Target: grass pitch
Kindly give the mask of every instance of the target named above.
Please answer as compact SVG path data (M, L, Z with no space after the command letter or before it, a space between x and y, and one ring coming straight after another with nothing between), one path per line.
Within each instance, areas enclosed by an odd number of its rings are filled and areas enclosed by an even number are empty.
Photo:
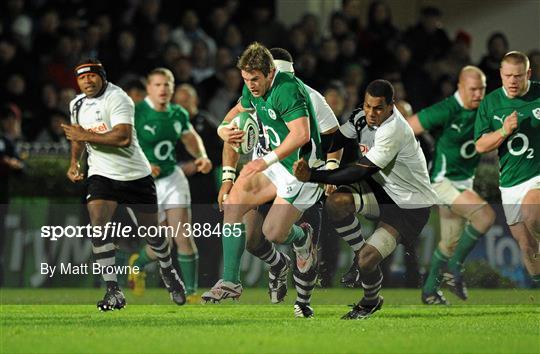
M293 318L294 288L284 304L269 305L265 289L246 289L240 302L215 305L187 305L182 307L172 306L164 289L150 289L144 297L136 298L127 290L128 305L125 310L103 313L98 312L95 307L96 300L102 296L103 289L1 289L0 353L279 353L536 353L540 353L540 290L470 290L470 301L461 302L450 294L448 298L454 305L446 307L429 307L420 304L418 290L383 290L385 301L384 308L367 321L342 321L339 317L348 311L347 305L360 297L360 290L338 289L316 289L314 296L315 318L306 320Z

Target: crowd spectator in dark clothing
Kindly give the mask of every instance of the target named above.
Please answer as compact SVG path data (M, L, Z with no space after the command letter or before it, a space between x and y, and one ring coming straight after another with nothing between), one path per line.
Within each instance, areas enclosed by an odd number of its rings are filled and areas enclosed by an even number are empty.
M486 75L486 94L501 86L500 72L499 72L501 60L505 54L509 51L509 43L505 35L499 32L495 32L487 39L487 54L481 60L478 66Z
M447 51L450 46L451 42L446 32L443 28L441 19L442 15L441 11L437 8L433 7L425 7L421 9L420 20L416 25L408 30L404 35L404 39L411 49L413 54L413 61L422 65L430 61L437 60L446 55Z

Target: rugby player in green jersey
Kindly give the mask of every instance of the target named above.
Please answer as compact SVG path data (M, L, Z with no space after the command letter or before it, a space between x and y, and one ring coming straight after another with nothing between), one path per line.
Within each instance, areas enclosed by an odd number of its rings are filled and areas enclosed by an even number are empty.
M245 83L241 98L238 104L229 111L224 120L228 122L242 111L255 110L265 138L260 157L246 164L230 191L223 205L224 212L223 243L224 265L223 279L219 280L209 292L202 295L203 299L216 302L228 298L238 298L242 292L239 276L240 262L245 246L246 234L243 216L249 211L259 205L273 201L273 205L267 215L262 226L262 232L268 241L280 244L292 244L297 257L297 268L302 273L312 272L316 264L316 248L311 227L307 224L300 226L294 225L305 210L318 201L323 192L322 188L317 184L300 182L292 175L292 166L296 159L303 157L314 165L322 165L320 139L318 128L312 103L304 86L293 74L276 71L272 56L268 49L258 43L253 43L244 52L237 65L240 70ZM231 156L229 149L224 148L223 167L230 166L232 176L237 156ZM275 257L283 256L274 249ZM238 133L238 142L242 139L242 132ZM237 233L239 237L225 237Z
M474 143L474 124L477 110L485 94L486 78L481 70L473 66L465 66L460 73L457 91L451 96L411 116L408 120L416 136L426 131L437 132L436 139L435 155L430 175L432 185L442 203L439 207L440 221L440 241L432 256L430 269L422 290L422 301L426 304L449 304L438 287L444 280L459 298L466 300L468 296L462 273L462 264L481 236L486 233L494 222L495 214L492 208L472 189L475 172L479 159Z
M530 63L526 55L520 52L513 51L506 54L501 61L500 73L503 87L495 90L485 97L478 110L475 127L476 148L479 153L485 153L494 150L498 150L500 170L500 189L503 206L508 225L522 252L523 261L530 275L536 283L540 282L540 258L539 251L540 229L540 83L530 81L531 74Z
M185 283L188 303L198 302L196 294L198 274L198 253L193 237L191 226L191 197L187 179L177 164L175 146L179 140L184 144L188 152L194 157L198 172L207 173L212 169L212 163L208 158L202 140L190 124L188 112L180 106L171 103L174 86L174 76L167 68L156 68L147 75L147 97L135 107L135 126L141 147L152 167L152 175L155 180L159 213L159 220L162 226L171 226L175 231L172 236L177 247L177 257ZM137 266L141 269L147 264L156 259L156 254L145 246L138 254L131 257L130 264ZM130 284L137 295L141 295L144 291L145 272L129 276Z

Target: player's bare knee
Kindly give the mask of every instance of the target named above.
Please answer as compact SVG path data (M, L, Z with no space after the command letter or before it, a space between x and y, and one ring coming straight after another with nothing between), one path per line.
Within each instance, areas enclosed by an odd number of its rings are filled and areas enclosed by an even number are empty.
M354 200L351 194L347 193L333 193L326 199L325 207L329 217L333 221L338 221L343 219L350 214L354 213L355 209L354 204Z
M282 230L284 229L274 223L270 222L266 222L263 224L262 231L264 236L267 240L271 242L280 244L284 242L287 237L287 233Z
M479 209L471 214L470 219L469 219L471 223L477 230L483 234L488 231L490 227L494 224L496 215L493 209L489 204L485 204Z

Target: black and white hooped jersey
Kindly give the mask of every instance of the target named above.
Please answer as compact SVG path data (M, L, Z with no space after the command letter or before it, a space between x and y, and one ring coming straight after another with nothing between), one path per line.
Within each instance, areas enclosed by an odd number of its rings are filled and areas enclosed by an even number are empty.
M118 147L86 143L86 147L88 154L89 177L93 175L100 175L117 181L130 181L145 177L151 174L151 169L148 161L139 145L134 125L134 104L130 97L119 87L111 83L107 83L107 87L103 94L98 97L88 98L82 93L70 102L71 123L80 125L85 129L100 134L111 131L114 126L120 124L130 124L132 128L132 137L131 144L127 147Z
M340 127L340 131L346 138L357 139L361 154L382 170L373 175L373 179L379 183L396 204L405 209L411 209L429 206L437 203L437 197L431 186L425 158L418 142L415 138L414 133L405 119L398 110L394 109L392 115L378 127L369 127L366 121L364 110L357 109L349 120Z

